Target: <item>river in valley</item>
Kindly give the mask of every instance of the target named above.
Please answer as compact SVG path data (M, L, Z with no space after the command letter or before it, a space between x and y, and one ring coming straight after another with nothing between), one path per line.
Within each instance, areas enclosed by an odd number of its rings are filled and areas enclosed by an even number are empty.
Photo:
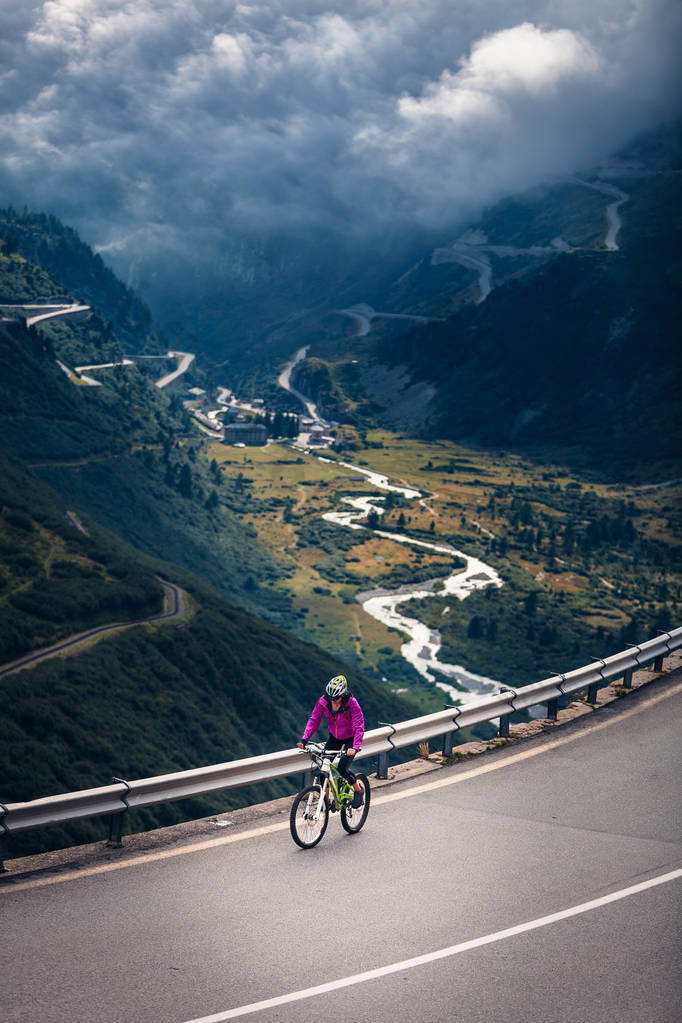
M402 657L424 678L444 691L449 697L463 703L500 689L500 682L476 674L460 664L447 664L438 659L442 641L438 632L400 610L409 599L450 596L462 600L479 588L504 585L498 573L485 563L446 544L431 543L405 535L376 528L371 531L377 536L432 552L451 556L456 567L444 578L400 586L395 590L380 589L358 594L357 599L367 613L390 628L396 629L408 638L401 648ZM568 250L569 246L562 238L555 238L549 246L534 246L526 249L489 244L480 232L469 232L449 248L435 250L431 261L434 266L442 262L457 262L479 272L479 303L485 301L492 289L491 253L500 256L545 256ZM368 530L367 519L373 510L379 517L384 513L383 496L379 494L355 497L345 496L340 501L350 509L329 512L322 518L343 528ZM611 200L606 206L607 231L603 244L608 251L618 251L617 238L622 225L618 209L630 197L614 185L600 180L590 181L574 178L570 182L598 191ZM359 466L318 456L320 460L365 477L378 491L394 492L409 500L424 500L425 495L416 489L391 483L385 475ZM369 334L372 319L379 317L428 322L432 317L378 312L364 302L336 312L353 318L357 337ZM307 348L300 348L279 377L278 383L300 400L313 420L320 419L314 402L294 389L290 380L292 370L307 354ZM307 436L300 438L301 446L307 446Z
M442 690L449 699L464 704L483 695L499 691L500 682L477 674L462 665L442 662L438 656L441 646L440 633L418 620L401 612L400 606L411 599L448 596L462 600L475 591L490 585L501 586L502 580L494 569L478 559L443 543L432 543L406 535L376 528L371 531L377 536L420 549L453 557L453 571L445 577L400 586L392 590L382 588L358 594L357 599L367 614L407 637L400 649L401 655L422 677ZM388 477L374 470L320 456L315 456L322 462L364 477L380 493L355 497L345 496L340 500L351 509L328 512L323 519L340 527L358 530L369 529L365 521L373 510L380 517L384 512L382 491L396 493L408 500L423 500L426 495L417 489L391 482ZM313 401L295 389L291 382L292 369L307 355L307 348L300 348L278 378L278 384L290 392L303 404L311 418L321 421ZM307 448L307 437L299 439L299 446Z
M401 654L421 676L444 691L450 699L458 699L461 703L484 694L498 691L501 685L494 680L474 673L463 666L442 662L438 656L441 645L440 634L415 618L401 612L400 606L411 599L449 596L462 600L476 590L490 585L501 586L502 581L497 572L483 562L447 544L429 542L402 534L373 528L374 535L435 553L451 556L456 566L447 577L403 585L393 590L380 589L358 594L357 598L364 611L388 627L394 628L409 638L401 647ZM323 516L324 520L349 529L367 529L366 520L373 509L379 515L383 515L383 495L357 497L343 497L341 501L353 510L330 512ZM320 461L363 475L377 490L397 493L409 500L421 499L424 495L416 489L391 483L386 476L372 470L318 456Z

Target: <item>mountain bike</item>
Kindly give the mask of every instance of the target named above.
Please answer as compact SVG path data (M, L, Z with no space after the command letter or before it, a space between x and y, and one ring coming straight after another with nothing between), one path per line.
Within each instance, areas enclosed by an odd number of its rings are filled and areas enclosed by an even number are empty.
M308 742L303 751L310 756L316 769L316 775L312 784L302 789L295 798L290 811L290 829L293 840L303 849L313 848L322 838L327 828L330 812L340 812L341 825L350 834L355 834L361 829L367 819L370 803L370 789L368 777L362 773L356 776L363 789L363 804L354 810L352 804L355 793L352 786L339 774L338 764L345 751L328 751L323 743Z

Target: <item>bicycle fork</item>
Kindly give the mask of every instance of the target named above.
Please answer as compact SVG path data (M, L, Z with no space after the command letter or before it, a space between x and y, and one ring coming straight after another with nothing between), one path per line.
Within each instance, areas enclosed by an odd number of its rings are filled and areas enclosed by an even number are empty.
M320 818L329 788L329 781L327 777L321 787L320 796L315 811L312 815L312 819L316 821ZM314 799L314 793L312 791L308 798L306 810L306 817L311 816L310 812L312 808Z

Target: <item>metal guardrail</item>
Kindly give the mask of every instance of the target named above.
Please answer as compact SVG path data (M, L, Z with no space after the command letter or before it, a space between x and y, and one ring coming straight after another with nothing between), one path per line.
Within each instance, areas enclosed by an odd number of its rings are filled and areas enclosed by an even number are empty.
M46 797L23 803L0 804L0 836L98 816L111 815L110 843L120 844L122 815L127 811L278 779L302 773L304 767L299 749L295 748L265 755L136 781L114 780L114 784L92 789ZM682 631L680 627L637 646L570 672L516 689L512 688L463 707L456 707L394 724L385 724L366 733L359 759L379 757L379 776L384 776L389 752L443 735L450 749L457 731L500 718L500 734L508 735L509 718L514 713L545 702L551 715L560 697L587 689L589 702L595 702L597 685L623 677L625 689L629 687L633 671L650 664L660 671L664 657L682 646Z

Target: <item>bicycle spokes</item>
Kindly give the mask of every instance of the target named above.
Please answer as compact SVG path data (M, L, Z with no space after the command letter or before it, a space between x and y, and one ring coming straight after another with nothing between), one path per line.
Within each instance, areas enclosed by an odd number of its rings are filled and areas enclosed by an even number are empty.
M305 749L320 772L313 784L303 789L295 798L290 811L290 829L294 841L305 850L317 844L324 834L328 823L330 811L340 811L341 825L350 834L356 833L363 827L368 815L370 799L370 789L368 777L363 774L356 776L364 795L360 807L353 807L355 795L354 789L343 776L339 774L337 762L341 755L340 751L328 751L317 744L311 744Z
M323 789L318 784L305 789L297 795L292 806L290 816L290 827L292 836L297 844L303 848L311 848L321 839L326 829L329 815L329 809Z

